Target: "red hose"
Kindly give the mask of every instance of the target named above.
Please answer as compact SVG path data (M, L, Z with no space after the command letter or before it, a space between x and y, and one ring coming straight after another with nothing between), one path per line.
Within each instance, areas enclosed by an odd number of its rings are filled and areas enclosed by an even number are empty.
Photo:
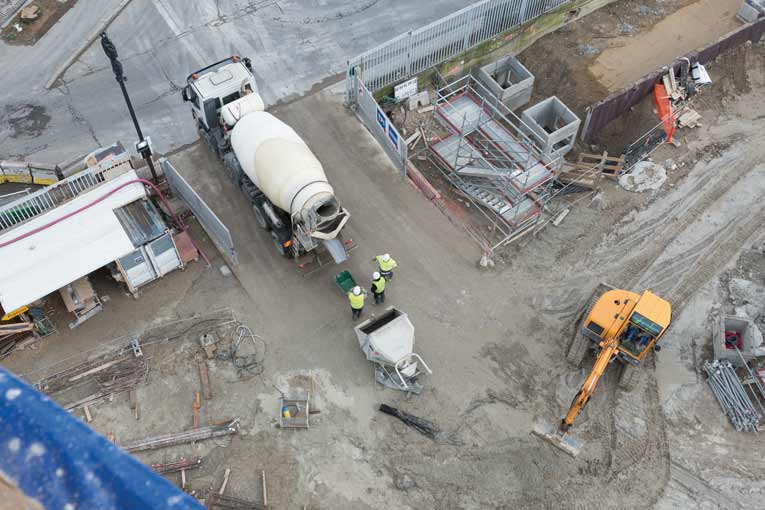
M176 227L184 231L187 228L171 209L166 199L159 189L153 183L144 179L138 178L125 182L94 201L46 224L42 225L16 237L6 241L0 242L0 248L7 246L31 236L78 214L101 202L123 188L131 184L137 183L141 183L152 188L160 198L174 222ZM192 239L192 242L203 258L208 266L211 265L208 258Z

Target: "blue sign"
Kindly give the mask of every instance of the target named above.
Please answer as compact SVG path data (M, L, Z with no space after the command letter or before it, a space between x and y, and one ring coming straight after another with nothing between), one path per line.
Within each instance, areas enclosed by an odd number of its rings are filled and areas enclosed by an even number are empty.
M399 147L399 136L391 123L388 128L388 136L391 141L396 148L397 150Z
M377 111L376 112L377 121L383 131L386 131L387 123L387 119L383 111L378 107Z

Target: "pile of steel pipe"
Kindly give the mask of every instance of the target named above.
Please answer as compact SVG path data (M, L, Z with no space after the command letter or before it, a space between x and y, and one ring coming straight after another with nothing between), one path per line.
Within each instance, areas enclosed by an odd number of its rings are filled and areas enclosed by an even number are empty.
M711 362L706 361L703 368L708 377L708 382L719 404L737 431L758 432L760 417L732 365L728 360L716 360Z
M121 445L122 449L129 453L140 451L157 449L197 441L204 440L226 435L235 434L238 430L238 419L222 426L211 426L173 434L153 437Z

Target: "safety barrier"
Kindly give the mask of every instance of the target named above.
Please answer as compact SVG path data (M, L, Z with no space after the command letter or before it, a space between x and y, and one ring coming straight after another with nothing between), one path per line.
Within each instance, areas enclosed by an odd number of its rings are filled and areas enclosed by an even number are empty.
M58 166L39 163L34 163L10 161L0 161L0 184L9 183L19 183L45 185L50 185L56 183L59 179Z
M372 134L381 145L401 174L405 177L408 154L408 148L405 140L379 105L371 92L360 79L354 76L353 81L357 100L355 107L356 112Z

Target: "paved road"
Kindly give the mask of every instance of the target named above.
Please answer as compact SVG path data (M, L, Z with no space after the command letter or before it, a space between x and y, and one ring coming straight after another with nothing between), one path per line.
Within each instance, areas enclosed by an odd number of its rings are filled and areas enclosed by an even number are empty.
M118 48L128 79L128 87L145 131L152 137L156 149L164 153L194 141L197 137L187 108L180 99L179 88L189 71L234 53L251 56L267 105L297 97L331 77L344 72L347 59L398 34L420 26L468 4L470 0L433 0L426 2L398 0L253 0L246 3L232 0L133 0L110 25L108 32ZM44 87L62 63L91 35L101 21L117 8L121 0L80 0L34 48L0 45L3 72L0 78L0 158L19 157L54 163L116 140L132 145L135 135L114 78L98 42L85 51L63 76L63 84L49 91Z

